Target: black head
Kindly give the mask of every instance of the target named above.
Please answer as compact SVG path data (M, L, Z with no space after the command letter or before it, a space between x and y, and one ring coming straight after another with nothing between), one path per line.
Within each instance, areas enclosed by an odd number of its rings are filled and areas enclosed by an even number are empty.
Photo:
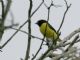
M36 24L39 26L41 26L42 23L46 23L48 21L43 20L39 20L39 22L38 20Z

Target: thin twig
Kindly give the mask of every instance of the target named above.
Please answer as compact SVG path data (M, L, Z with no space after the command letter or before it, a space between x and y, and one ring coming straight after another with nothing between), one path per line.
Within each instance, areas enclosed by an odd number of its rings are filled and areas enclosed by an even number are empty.
M0 20L0 42L1 40L4 32L4 28L3 30L4 26L4 21L3 23L4 17L4 2L5 1L1 0L2 12L2 18Z
M11 40L19 31L29 20L26 21L20 26L16 32L14 32L14 34L4 43L1 47L0 45L0 49L4 48L8 43L8 42L12 41ZM29 17L31 17L35 14L33 14ZM37 13L37 9L35 9L36 11ZM39 6L38 10L40 8Z
M39 60L43 60L50 50L52 50L52 46L50 46L46 52L39 58ZM48 24L50 12L50 8L53 6L53 2L50 3L52 4L48 7L45 3L45 5L48 10L48 15L47 22ZM47 29L47 25L46 24L46 29L45 30ZM45 31L45 32L46 32L47 31Z
M59 28L57 32L59 32L63 24L66 14L71 5L70 3L69 7L66 3L67 8L63 16L63 18ZM50 51L52 47L50 48L41 56L39 60L43 60L48 52ZM57 46L53 48L53 49L57 48ZM67 3L66 0L65 2Z
M11 0L7 0L7 5L5 9L4 6L4 2L5 1L1 0L2 10L2 18L0 22L0 41L2 37L4 32L4 26L5 20L6 18L11 5Z
M46 56L52 49L52 46L51 46L47 49L49 50L45 50L47 51L43 54L42 55L39 59L39 60L43 60Z
M72 43L73 42L67 42L69 43L62 44L59 46L57 47L64 47ZM75 43L80 42L80 39L75 42Z
M52 2L51 5L57 8L58 7L63 7L59 5L55 5L52 0L50 1ZM45 7L49 7L45 4L44 2Z
M28 21L29 19L28 24L28 33L29 31L28 40L27 50L26 53L25 60L28 60L29 58L30 49L31 43L31 35L30 37L31 33L31 16L30 18L32 9L33 4L32 0L28 0L30 1L30 4L28 12Z
M3 0L1 0L2 10L2 21L4 17L4 4Z
M64 53L58 55L52 58L52 59L56 60L60 60L60 58L71 56L72 55L68 55L77 51L76 50L75 47L73 50L73 46L71 49L70 47L70 50Z
M64 0L66 4L66 11L65 11L63 16L62 21L59 28L57 32L59 32L64 22L65 17L68 11L71 6L71 3L68 7L67 1L65 0Z
M44 37L42 41L42 42L38 50L31 60L34 60L40 51L42 47L44 41Z
M0 49L4 48L8 43L18 32L28 21L28 19L26 22L22 24L19 28L8 40L1 46L0 45Z
M28 35L30 34L28 32L21 30L11 27L7 27L14 30L19 30L19 31ZM30 35L32 38L37 38L35 39L43 40L43 38L40 38L33 35ZM5 26L5 28L6 28L6 27ZM46 41L45 40L45 42L46 42Z
M39 60L43 60L46 56L51 49L52 51L52 46L54 45L50 46L46 52L39 58ZM49 20L49 15L51 6L55 6L53 4L53 0L51 4L48 8L46 4L44 5L47 7L48 11L48 16L47 23Z
M35 12L41 7L44 2L44 0L40 3L40 4L34 11L31 15L31 16L34 15Z
M64 43L69 40L76 34L80 32L80 28L77 29L72 32L67 36L62 40L64 40L63 43Z
M47 25L46 25L44 37L41 43L40 47L32 59L33 60L34 60L40 51L42 47L45 37L47 28ZM47 23L49 20L50 9L52 5L52 2L51 5L49 7L45 7L48 9L48 14ZM44 2L44 1L43 0L43 2Z
M54 46L56 47L53 47L53 50L56 50L57 48L64 47L72 43L73 42L69 42L64 44L59 43L61 44ZM50 48L41 56L39 60L41 60L46 57L45 55L49 53L52 48L52 47L48 47ZM75 43L80 42L80 39L75 42ZM59 57L60 57L60 56L59 55Z
M61 44L54 46L56 47L53 47L53 50L56 50L57 48L64 47L70 44L72 44L72 42L69 42L64 44L59 43ZM41 56L39 60L41 60L45 58L48 53L49 53L52 48L52 47L48 47L50 48ZM80 39L74 42L75 43L80 42ZM61 56L58 56L59 59ZM76 37L75 36L75 38L76 38ZM62 56L63 56L63 55L62 54Z
M4 16L3 23L5 19L6 18L11 5L12 0L7 0L7 5L4 12Z
M79 35L77 35L77 37L76 35L74 39L67 48L62 54L63 55L59 57L55 60L60 60L60 58L62 58L65 53L65 52L70 51L68 50L72 47L79 37Z
M9 26L5 26L4 29L4 30L8 29L12 29L10 28L15 27L19 25L20 24L13 24Z
M72 42L67 48L65 51L66 52L72 47L79 37L79 35L77 35Z
M11 23L14 24L14 16L12 11L10 9L10 13L12 20L11 18Z

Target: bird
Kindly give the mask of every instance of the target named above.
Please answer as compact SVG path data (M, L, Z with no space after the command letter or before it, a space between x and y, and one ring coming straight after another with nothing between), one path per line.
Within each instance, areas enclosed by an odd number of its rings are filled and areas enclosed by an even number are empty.
M61 41L61 39L59 37L59 33L57 33L57 32L46 20L42 19L40 21L39 19L36 23L39 27L39 29L42 35L46 37L47 41L48 42L46 43L51 42L50 44L56 45L57 43L57 41Z

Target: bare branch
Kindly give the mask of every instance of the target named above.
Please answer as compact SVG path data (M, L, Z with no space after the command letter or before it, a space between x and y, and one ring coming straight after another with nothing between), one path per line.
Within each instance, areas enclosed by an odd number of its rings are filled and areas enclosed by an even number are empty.
M52 59L56 60L60 60L60 58L65 57L69 57L69 54L76 52L76 49L72 47L70 50L64 53L58 55L52 58Z
M5 30L8 29L12 29L10 28L15 27L19 25L20 24L13 24L9 26L5 26L4 28Z
M30 6L28 12L28 21L29 19L28 24L28 33L29 31L28 40L27 50L26 53L25 60L28 60L30 51L31 41L31 35L30 37L31 33L31 16L30 18L32 9L33 4L32 0L28 0L30 1Z
M63 55L59 55L61 56L55 59L57 60L61 60L59 59L62 58L67 51L69 51L69 50L74 44L79 37L79 36L78 34L70 44L68 48L61 54Z
M1 46L0 45L0 49L4 48L8 43L8 42L12 41L11 40L19 31L28 21L28 19L26 22L22 24L19 28L8 40Z
M64 0L66 4L66 11L65 11L63 16L62 21L59 28L57 32L59 32L64 22L65 17L68 11L71 6L71 3L68 7L67 1L65 0Z
M44 37L39 49L38 50L32 59L33 60L34 60L40 51L42 47L45 37L46 33L47 25L46 25ZM48 14L47 23L49 21L49 17L50 11L51 6L54 6L52 5L54 3L51 3L51 4L48 8L46 5L45 3L45 5L48 10ZM44 1L43 0L43 2L44 2Z
M55 5L52 0L51 1L51 5L49 7L53 6L57 8L58 7L62 7L59 5ZM45 7L47 8L48 7L44 2Z
M7 45L9 41L10 43L11 40L19 31L29 20L28 20L24 22L18 29L6 42L1 46L0 45L0 49L1 49ZM37 11L41 6L40 4L40 7L34 10L37 10L34 12L38 12ZM30 19L34 14L33 12L32 15L31 14ZM45 0L43 0L43 1L44 1Z
M3 24L4 16L4 1L2 0L0 2L1 2L2 8L2 18L0 20L0 41L1 41L4 31L4 22Z
M67 51L72 47L79 37L79 35L77 35L72 42L67 48L65 51L66 52Z
M44 41L44 37L42 41L42 42L38 50L31 60L34 60L42 48L43 43Z
M44 2L44 0L40 3L40 4L34 11L31 15L32 17L36 11L41 7Z
M62 46L65 46L69 44L70 44L69 47L61 54L57 54L55 55L51 53L49 54L49 56L48 57L50 56L50 54L52 55L53 58L52 59L54 59L54 60L59 60L60 58L69 56L70 53L73 53L76 49L75 48L74 49L72 49L73 47L72 47L74 45L74 43L76 43L79 42L80 40L77 40L79 38L79 35L78 35L74 38L74 40L71 42L68 43L68 44L64 44ZM60 46L61 44L56 47ZM67 50L67 49L69 49ZM77 40L77 41L76 40ZM75 49L75 50L74 50ZM71 52L70 52L71 51ZM73 51L73 52L72 52ZM47 56L46 57L47 57Z
M2 19L0 19L0 39L1 41L4 31L4 26L5 28L4 23L6 18L11 5L11 0L7 0L7 5L5 9L4 8L4 2L5 1L1 0L2 10Z
M75 34L80 33L80 28L77 29L72 32L67 36L63 39L63 43L64 43L72 38Z
M28 35L30 34L28 32L21 30L11 27L8 28L15 30L19 30L19 31ZM43 38L40 38L33 35L30 35L32 38L37 38L35 39L43 40ZM5 26L5 28L6 28L6 27ZM45 40L45 42L46 42L46 41Z
M39 49L38 50L34 57L33 56L32 60L35 58L36 58L37 55L41 49L45 38L46 33L47 25L46 25L44 37ZM45 5L48 10L48 14L47 23L49 21L49 17L50 11L51 6L54 6L52 5L54 3L51 3L51 4L48 8L46 5L45 3Z
M7 0L7 5L5 9L4 14L3 23L5 19L6 18L11 5L12 0Z
M3 0L1 0L2 8L2 21L4 17L4 4ZM0 23L1 25L1 21Z
M65 46L73 43L73 42L69 42L64 44L59 43L59 45L57 45L54 47L52 48L51 46L40 58L40 60L44 58L45 58L48 53L52 50L51 49L55 50L60 47L65 47ZM76 40L78 41L74 42L75 43L79 42L80 40ZM59 59L61 56L58 56ZM76 36L74 40L75 40L77 36ZM45 56L45 57L44 57L44 56Z

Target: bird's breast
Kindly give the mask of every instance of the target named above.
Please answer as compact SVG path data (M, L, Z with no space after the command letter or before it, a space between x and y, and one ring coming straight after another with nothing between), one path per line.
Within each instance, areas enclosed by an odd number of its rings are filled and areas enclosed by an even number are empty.
M46 36L44 37L56 39L57 37L57 36L56 32L49 27L46 23L43 23L40 28L41 33L44 35Z

